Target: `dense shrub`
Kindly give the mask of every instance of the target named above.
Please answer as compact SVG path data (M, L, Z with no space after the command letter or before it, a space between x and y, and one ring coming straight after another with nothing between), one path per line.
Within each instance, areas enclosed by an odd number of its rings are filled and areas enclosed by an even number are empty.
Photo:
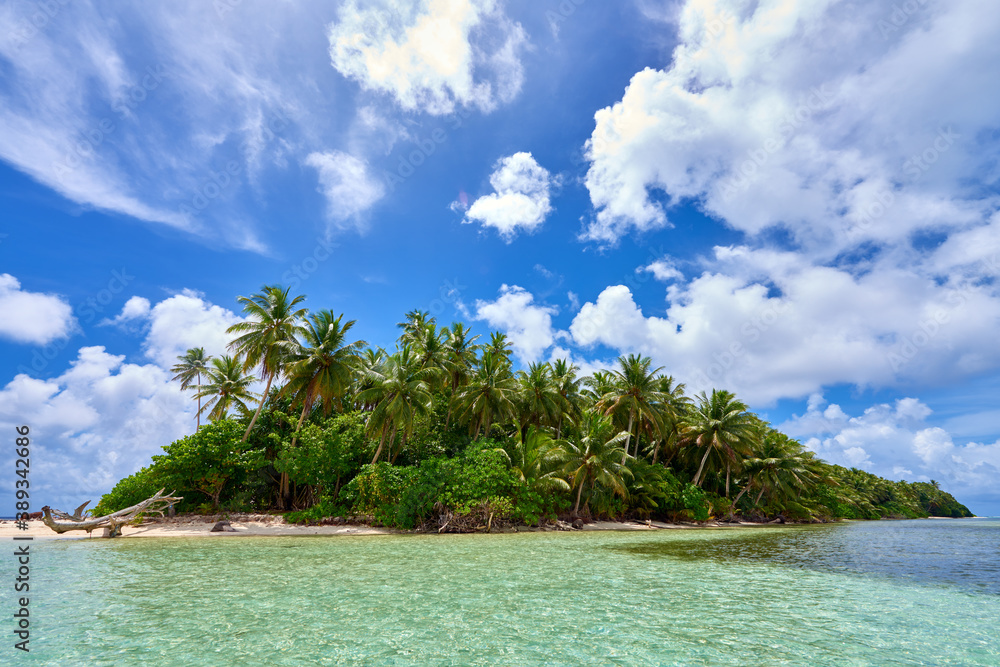
M92 513L96 516L106 515L139 503L155 494L163 486L159 482L156 472L152 466L147 466L130 476L120 480L110 492L104 495L96 506L92 509ZM169 492L173 489L165 489Z

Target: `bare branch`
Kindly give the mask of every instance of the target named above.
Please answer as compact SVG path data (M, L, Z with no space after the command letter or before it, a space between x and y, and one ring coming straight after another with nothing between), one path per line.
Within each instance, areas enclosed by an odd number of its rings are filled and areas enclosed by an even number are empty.
M85 530L89 533L96 528L110 528L109 536L113 537L120 534L120 527L133 521L141 514L158 514L162 516L165 509L184 498L171 495L163 495L164 489L160 489L156 494L140 503L105 516L85 519L81 515L89 501L78 507L72 515L58 510L54 510L47 506L43 507L43 522L57 533L63 533L74 530Z

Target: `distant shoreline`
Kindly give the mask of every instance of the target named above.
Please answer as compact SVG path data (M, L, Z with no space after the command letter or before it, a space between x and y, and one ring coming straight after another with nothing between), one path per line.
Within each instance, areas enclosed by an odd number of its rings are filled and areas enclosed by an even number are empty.
M233 531L210 532L220 516L184 515L173 518L152 519L139 526L123 526L121 538L172 538L254 536L375 535L438 534L433 531L403 530L359 524L327 525L286 524L282 515L234 515L228 520ZM749 522L723 523L712 521L701 524L636 521L594 521L586 524L580 529L548 527L538 528L526 526L493 530L491 534L527 532L651 531L660 530L691 530L818 525L809 523L761 523ZM102 530L96 530L89 534L81 530L58 534L39 520L28 520L28 530L18 530L13 519L0 519L0 538L27 537L38 539L102 539ZM930 519L953 519L953 517L923 517ZM843 520L840 522L852 522L856 520ZM480 532L464 534L485 534Z

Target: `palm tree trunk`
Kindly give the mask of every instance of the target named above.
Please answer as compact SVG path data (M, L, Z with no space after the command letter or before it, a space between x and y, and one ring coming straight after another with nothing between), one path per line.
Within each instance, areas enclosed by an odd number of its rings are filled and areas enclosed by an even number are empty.
M394 465L397 458L401 451L405 446L405 430L402 436L399 448L394 452L390 462L391 465Z
M762 486L761 490L756 499L754 502L755 506L759 505L761 499L764 493L766 486L767 485L762 485Z
M305 418L310 407L310 403L308 395L304 399L303 409L296 430L291 442L291 447L295 448L298 433L300 432Z
M706 446L706 451L702 459L698 470L694 480L694 484L700 488L701 484L701 480L700 479L706 462L710 452L711 452L711 445Z
M746 492L750 487L753 480L751 479L744 488L737 496L733 501L732 505L734 509L739 500Z
M196 415L196 431L200 429L201 400L200 389L200 372L197 375L197 383L198 391L197 395L198 407L198 411Z
M586 480L581 480L579 487L575 505L573 512L574 517L579 514L579 508L581 500L582 492L583 487Z
M382 433L379 445L373 458L371 464L376 463L382 451L386 437L388 429L388 423L383 425Z
M243 436L242 441L245 442L256 422L263 407L264 403L267 399L268 394L274 374L269 374L267 379L265 388L260 400L258 407L246 431Z
M725 496L728 500L729 496L730 482L730 464L727 460L726 473L727 471L726 478L726 487Z
M633 425L634 417L634 407L630 411L630 415L628 427L627 431L627 435L625 447L626 454L628 454L630 445Z
M729 518L733 519L737 503L750 487L753 482L752 478L748 480L746 487L744 487L733 501L730 507Z

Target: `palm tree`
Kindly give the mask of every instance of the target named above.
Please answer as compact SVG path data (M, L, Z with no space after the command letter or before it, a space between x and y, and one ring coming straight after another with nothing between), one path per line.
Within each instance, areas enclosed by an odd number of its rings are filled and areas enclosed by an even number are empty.
M519 388L518 403L519 407L522 439L526 437L528 426L533 425L537 430L543 422L554 423L561 412L560 408L561 398L553 381L551 367L548 363L531 363L527 372L519 371L517 377Z
M415 416L428 414L432 406L429 380L434 380L434 370L420 366L420 360L409 345L404 345L399 351L388 358L382 368L367 370L366 378L371 387L359 393L359 400L375 406L368 420L369 433L381 432L379 445L372 460L373 465L378 460L391 431L390 448L398 432L402 434L400 450L413 430Z
M171 371L178 374L171 381L180 381L182 391L192 386L192 381L196 380L196 397L198 404L198 410L196 414L196 430L200 429L201 401L200 395L202 374L207 374L212 357L205 354L204 347L189 348L185 354L177 357L180 362L172 367Z
M487 348L467 384L459 389L454 395L453 399L462 417L469 420L474 438L478 436L481 428L488 438L492 424L498 421L507 421L513 417L516 409L514 402L517 394L517 383L510 371L510 365L506 357L495 355L491 348Z
M505 333L501 332L492 332L490 342L487 347L493 354L496 359L510 364L510 357L512 344L508 339Z
M760 488L753 505L758 506L766 491L769 496L794 497L797 491L806 487L816 477L810 469L811 456L806 456L800 443L768 426L756 452L742 463L748 475L747 483L733 502L734 507L741 497L752 487Z
M334 400L341 399L349 392L361 350L367 345L364 341L346 342L347 333L357 322L352 320L342 324L343 314L335 317L330 310L322 310L310 316L302 330L303 344L289 356L287 371L288 381L283 390L303 401L303 407L296 431L300 430L307 414L317 399L321 399L325 410L328 414Z
M431 320L413 336L412 343L418 356L421 367L430 369L433 375L432 384L439 385L448 381L446 371L448 359L448 350L446 344L447 329L438 330L435 322Z
M516 439L503 450L510 464L511 470L529 491L548 492L555 490L571 490L569 484L560 476L561 472L559 466L562 443L555 441L546 431L530 426L524 435L519 431Z
M620 369L613 371L613 388L599 399L594 407L610 417L627 410L629 415L625 448L627 453L636 416L654 423L656 417L656 404L662 404L665 398L659 390L659 384L656 376L661 369L650 370L651 358L631 354L627 357L621 356L618 359ZM638 437L634 454L638 457Z
M434 324L436 319L427 312L414 309L405 314L406 320L396 325L404 330L401 336L401 344L410 344L415 343L420 339L422 331L430 324Z
M211 398L200 411L208 411L209 420L217 421L226 418L229 408L235 406L241 414L249 414L250 409L246 403L258 400L258 395L248 389L257 379L252 376L245 375L242 364L232 357L225 355L220 358L211 358L211 368L206 370L207 382L198 392L198 398Z
M752 441L753 419L747 410L747 406L736 398L732 393L724 390L713 390L710 398L703 391L698 397L698 404L689 413L684 426L684 436L687 446L705 450L693 481L695 485L700 487L704 481L702 474L710 454L715 452L727 461L737 460L739 452L745 450Z
M388 358L387 354L383 348L380 347L375 349L367 348L361 353L356 370L356 376L354 385L355 391L355 406L365 411L369 411L374 408L374 404L361 401L360 394L373 386L372 382L367 379L369 371L375 371L380 369L384 365Z
M624 462L628 457L623 446L627 441L628 434L623 431L616 433L612 420L596 411L588 411L583 414L581 426L582 432L578 442L566 441L558 453L563 463L564 474L568 475L577 490L577 495L573 513L578 516L583 488L588 483L592 489L598 485L609 488L613 493L625 497L627 492L624 477L631 476L631 472Z
M245 371L259 366L265 385L263 396L267 397L273 380L281 373L285 360L297 344L296 338L303 330L300 323L306 317L307 309L295 307L306 298L302 295L289 299L289 288L282 290L279 285L263 286L262 292L251 297L239 296L238 301L243 304L243 312L253 319L232 325L227 329L227 333L243 333L229 344L229 348L242 357ZM264 404L261 400L242 439L247 439L259 416Z
M655 440L652 445L653 455L653 463L657 462L660 451L664 449L672 455L677 449L680 440L683 421L691 406L691 399L685 395L685 383L676 383L673 376L659 376L659 390L663 397L663 401L658 407L659 419L657 424Z
M481 337L477 335L469 337L470 331L465 323L453 323L447 334L447 338L445 343L447 358L446 365L450 378L452 392L467 380L471 368L476 364L478 351L482 348L474 342Z
M597 403L604 396L614 389L614 378L612 373L605 371L596 371L590 376L584 379L585 388L582 393L591 404Z
M573 423L582 413L585 396L581 393L581 381L576 374L579 369L576 365L570 364L566 359L556 359L552 365L552 378L559 397L559 411L556 426L556 439L562 438L562 428L564 419L568 419Z

